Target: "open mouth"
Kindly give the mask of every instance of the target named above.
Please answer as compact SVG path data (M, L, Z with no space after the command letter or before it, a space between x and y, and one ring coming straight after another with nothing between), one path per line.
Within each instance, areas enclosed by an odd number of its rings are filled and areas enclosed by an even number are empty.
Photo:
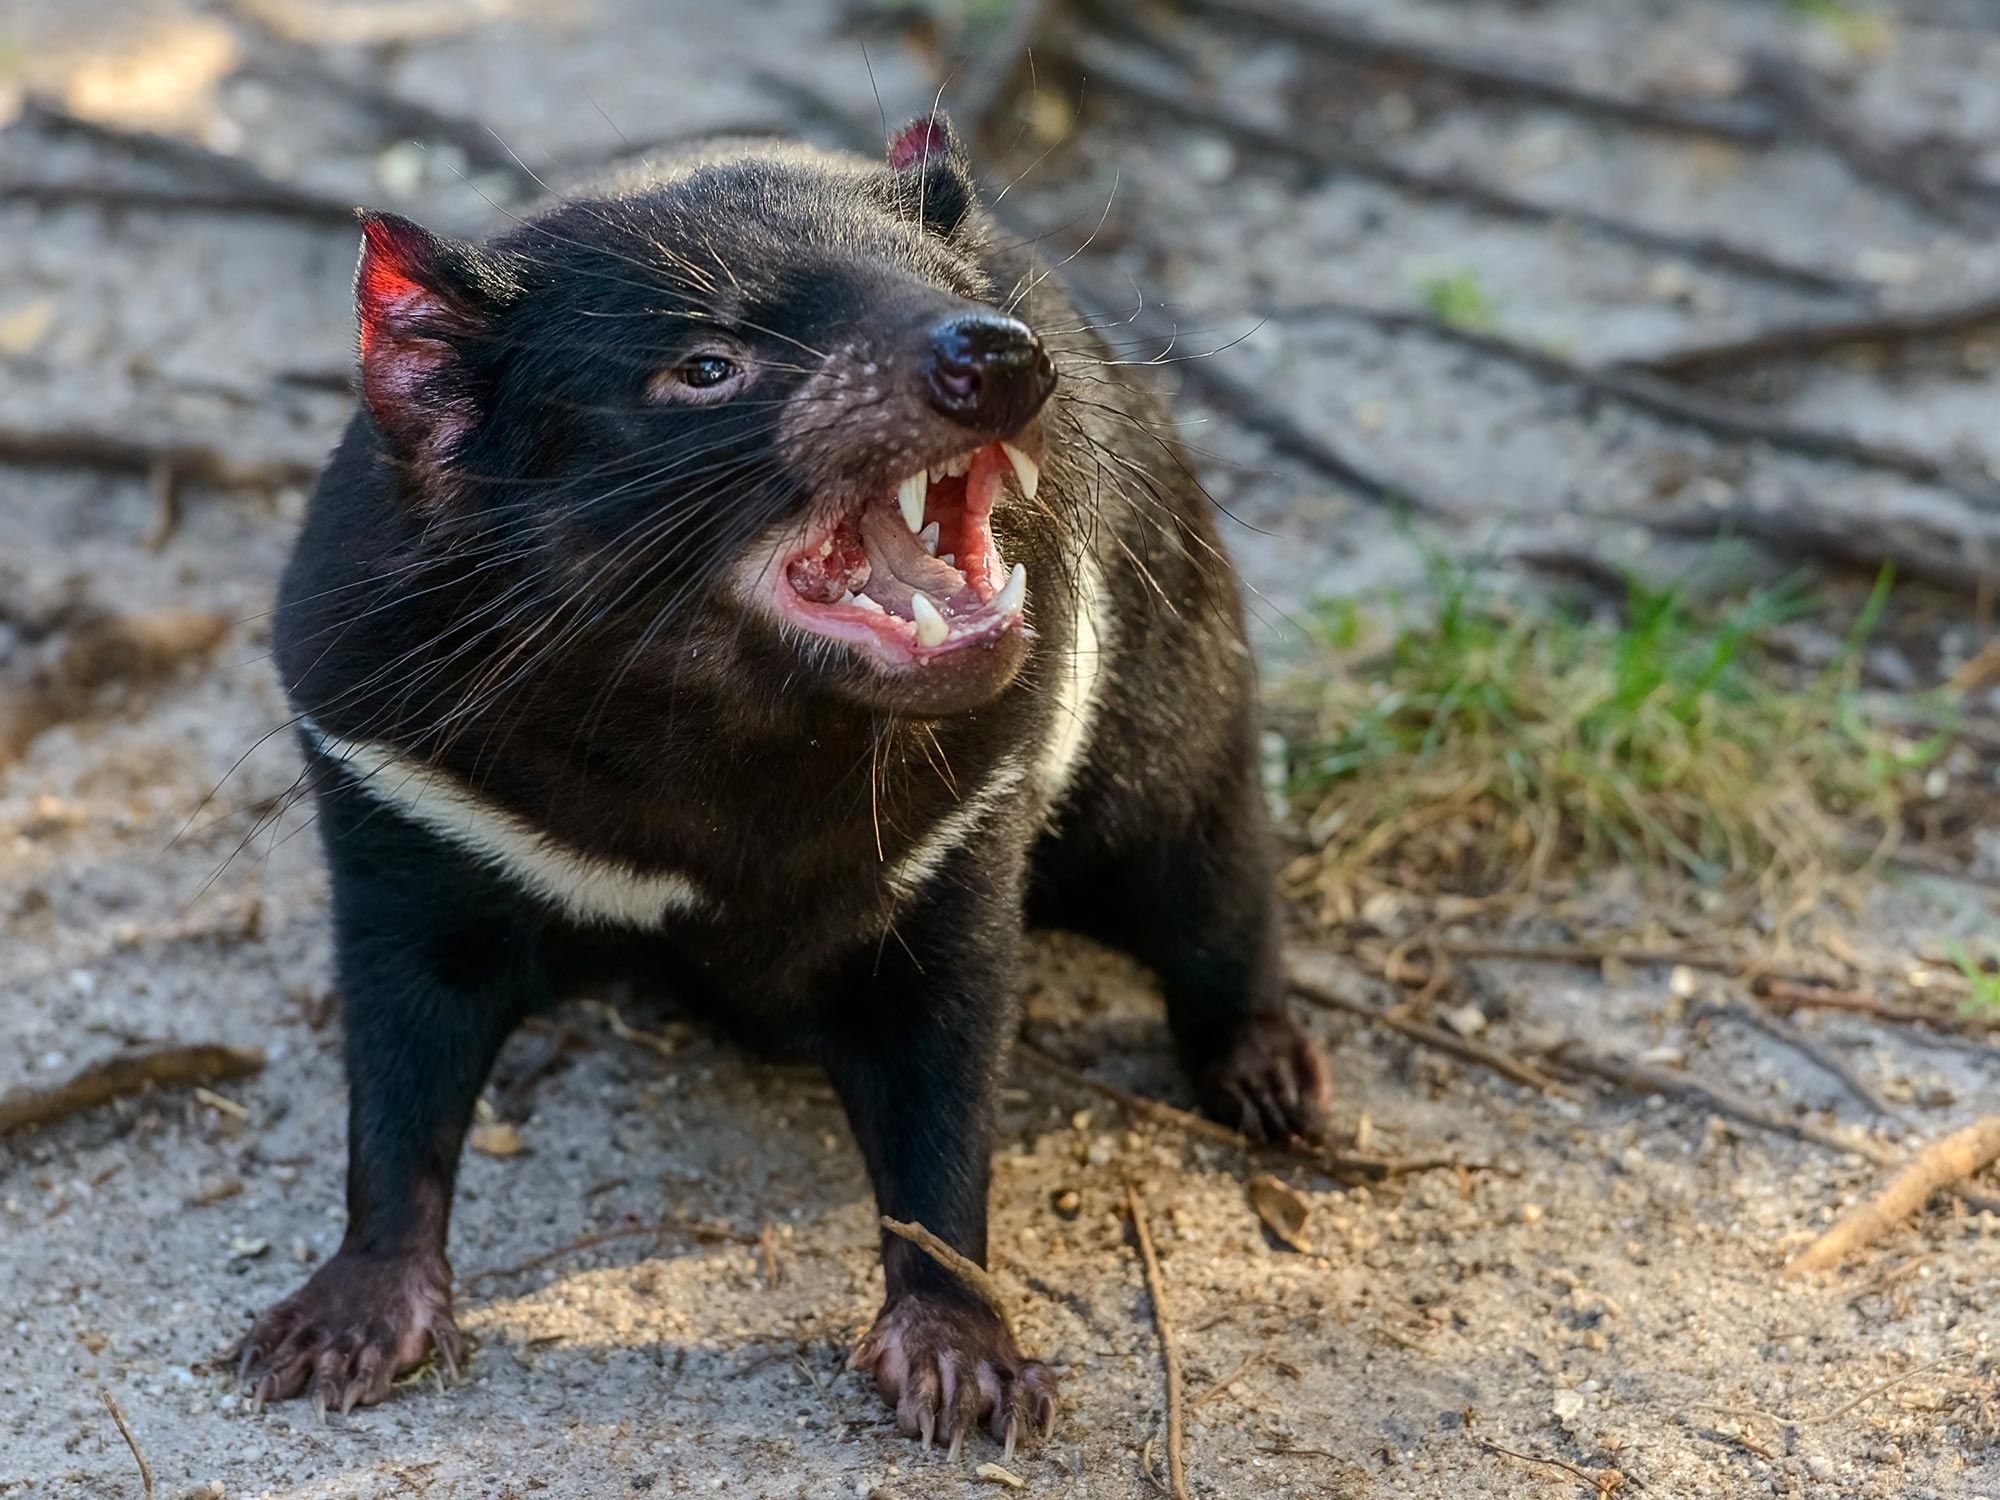
M920 469L813 530L785 554L772 590L781 617L816 634L861 647L896 667L924 662L1024 627L1026 567L1003 559L990 528L991 513L1010 474L1024 498L1033 500L1039 480L1038 464L1023 448L994 441Z

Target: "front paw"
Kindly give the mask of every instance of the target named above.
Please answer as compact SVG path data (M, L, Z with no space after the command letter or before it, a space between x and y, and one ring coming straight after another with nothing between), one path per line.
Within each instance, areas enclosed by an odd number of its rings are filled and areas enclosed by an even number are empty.
M343 1250L311 1276L304 1288L265 1311L236 1348L239 1382L257 1404L294 1397L309 1389L318 1408L347 1411L386 1399L395 1377L419 1365L432 1348L455 1379L463 1356L463 1343L451 1315L449 1270L440 1254L381 1256Z
M1038 1443L1052 1434L1058 1410L1058 1378L1044 1363L1024 1357L998 1315L982 1304L948 1300L912 1292L890 1300L851 1356L849 1368L872 1371L878 1390L895 1408L898 1426L905 1436L921 1438L926 1448L941 1438L955 1459L967 1433L984 1421L1010 1457L1017 1442Z
M1190 1067L1204 1109L1214 1118L1256 1140L1280 1143L1290 1141L1321 1142L1327 1138L1329 1127L1330 1078L1323 1055L1313 1038L1290 1016L1281 1012L1249 1016L1238 1026L1218 1057Z

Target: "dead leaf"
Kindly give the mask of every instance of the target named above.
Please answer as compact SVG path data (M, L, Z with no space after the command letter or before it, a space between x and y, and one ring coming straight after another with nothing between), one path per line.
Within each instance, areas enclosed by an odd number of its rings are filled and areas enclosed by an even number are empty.
M525 1148L517 1128L510 1122L494 1122L474 1126L467 1137L471 1149L490 1156L503 1158L517 1155Z
M1247 1190L1251 1206L1267 1229L1282 1243L1299 1253L1311 1253L1311 1244L1305 1233L1309 1210L1305 1200L1282 1181L1268 1174L1261 1174L1250 1179Z

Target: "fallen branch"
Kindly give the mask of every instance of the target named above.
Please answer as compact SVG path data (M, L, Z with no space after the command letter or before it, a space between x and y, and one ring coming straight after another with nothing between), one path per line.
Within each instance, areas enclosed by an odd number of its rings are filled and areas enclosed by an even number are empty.
M165 443L111 432L82 429L0 429L0 462L25 466L76 467L147 476L157 484L163 467L177 483L197 482L228 489L270 490L313 483L319 471L319 465L285 458L258 460L235 459L209 444Z
M79 116L51 100L31 97L24 102L13 127L80 139L194 177L197 193L204 187L246 206L254 201L264 212L353 229L356 222L355 205L269 177L251 164L172 136L116 126Z
M216 1044L164 1046L119 1054L86 1067L62 1083L46 1089L22 1087L0 1097L0 1136L33 1126L51 1124L147 1088L189 1088L242 1077L261 1071L265 1061L262 1052Z
M1143 1267L1161 1350L1166 1386L1166 1439L1170 1494L1174 1500L1188 1500L1183 1446L1182 1374L1179 1348L1166 1301L1163 1280L1142 1201L1134 1185L1128 1182L1126 1198Z
M1934 219L1964 230L1981 231L1993 226L1990 204L1982 212L1964 171L1934 147L1881 141L1815 74L1794 59L1764 48L1749 57L1750 87L1780 105L1788 124L1837 155L1856 177L1903 200Z
M1814 1037L1781 1016L1772 1014L1754 1005L1729 1002L1714 1005L1714 1013L1748 1026L1794 1049L1821 1070L1837 1080L1860 1102L1873 1113L1908 1126L1912 1124L1908 1113L1891 1102L1842 1058Z
M1547 203L1454 172L1420 167L1369 150L1350 141L1313 137L1264 123L1229 106L1205 102L1148 75L1108 48L1085 44L1074 49L1072 62L1095 88L1106 89L1178 123L1197 125L1236 141L1256 157L1292 161L1321 172L1350 174L1382 183L1414 196L1460 202L1500 217L1541 224L1564 224L1654 253L1706 264L1814 293L1868 298L1873 288L1833 272L1787 260L1712 236L1680 234L1584 207Z
M1789 1263L1787 1274L1802 1274L1829 1270L1850 1254L1883 1237L1924 1204L1933 1193L1950 1188L2000 1157L2000 1115L1991 1115L1942 1138L1921 1149L1871 1196L1842 1215L1822 1236Z
M1807 359L1856 346L1886 347L1965 334L2000 322L2000 295L1989 294L1938 306L1887 310L1766 327L1726 339L1674 347L1651 355L1619 360L1615 367L1680 380L1733 373L1746 367L1789 360Z
M1004 1325L1011 1327L1003 1292L985 1269L949 1245L920 1223L899 1221L884 1214L879 1220L882 1229L916 1246L975 1293L996 1315Z
M131 1452L140 1472L144 1500L153 1500L154 1488L150 1469L117 1403L108 1390L101 1390L100 1395L116 1426Z
M1464 1163L1452 1158L1393 1158L1326 1148L1262 1143L1211 1119L1115 1086L1066 1065L1024 1041L1016 1041L1016 1054L1048 1075L1117 1104L1129 1112L1157 1120L1184 1132L1228 1146L1249 1155L1265 1154L1288 1158L1314 1167L1344 1181L1378 1182L1400 1176L1449 1168L1484 1170L1484 1164Z
M1983 505L2000 505L2000 489L1992 481L1957 464L1905 448L1775 419L1755 406L1687 389L1639 370L1583 365L1549 350L1454 324L1429 314L1330 299L1279 309L1277 317L1326 316L1361 322L1393 332L1411 332L1454 343L1599 396L1614 399L1674 423L1699 429L1726 441L1758 443L1803 456L1884 471L1951 490ZM1837 524L1851 526L1852 520L1841 516ZM1717 511L1731 519L1735 511Z
M1568 1044L1549 1053L1549 1061L1558 1068L1606 1081L1636 1094L1686 1098L1702 1105L1714 1113L1763 1130L1840 1153L1858 1156L1877 1165L1885 1164L1890 1154L1871 1141L1853 1139L1809 1121L1790 1119L1777 1114L1722 1085L1703 1082L1693 1076L1610 1055L1592 1053Z
M1313 1005L1351 1015L1443 1053L1488 1069L1518 1085L1558 1097L1575 1098L1571 1091L1532 1064L1509 1056L1473 1040L1393 1011L1384 1011L1340 993L1327 978L1309 972L1298 958L1287 956L1285 981L1292 992Z
M1550 104L1581 114L1648 129L1676 131L1750 144L1769 142L1777 133L1770 111L1753 101L1657 100L1595 88L1513 59L1432 44L1413 37L1392 37L1357 19L1265 0L1181 0L1192 9L1216 20L1254 27L1339 56L1450 79L1471 91Z

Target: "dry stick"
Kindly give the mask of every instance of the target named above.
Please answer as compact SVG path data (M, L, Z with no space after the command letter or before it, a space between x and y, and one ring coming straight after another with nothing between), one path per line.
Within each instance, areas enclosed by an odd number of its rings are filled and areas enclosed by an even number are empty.
M1269 1350L1257 1350L1248 1355L1232 1372L1218 1380L1207 1390L1188 1404L1188 1410L1198 1410L1219 1399L1236 1382L1269 1357Z
M1845 462L1858 467L1878 469L1953 490L1985 505L2000 503L2000 486L1956 464L1898 446L1856 438L1848 434L1775 420L1751 404L1695 392L1637 370L1585 366L1548 350L1456 325L1428 314L1329 299L1279 310L1283 316L1329 316L1366 323L1392 332L1411 332L1453 343L1595 394L1612 398L1669 421L1703 430L1725 440L1761 443L1812 458Z
M1134 1185L1128 1181L1126 1199L1142 1261L1165 1370L1166 1396L1167 1451L1170 1495L1176 1500L1188 1500L1182 1442L1183 1419L1182 1402L1182 1374L1179 1349L1166 1301L1163 1281L1144 1208Z
M1816 319L1759 328L1730 338L1672 347L1650 355L1618 360L1615 367L1681 380L1736 373L1746 367L1775 362L1807 359L1855 346L1888 347L1961 335L2000 323L2000 294L1986 293L1952 303Z
M1462 1166L1470 1170L1484 1170L1484 1164L1463 1162L1449 1157L1394 1158L1322 1148L1261 1143L1220 1123L1154 1099L1125 1090L1066 1065L1024 1041L1016 1041L1016 1054L1051 1076L1117 1104L1131 1112L1158 1120L1186 1133L1226 1145L1250 1155L1263 1154L1281 1156L1316 1168L1342 1180L1381 1181L1399 1176Z
M884 1214L879 1220L882 1229L911 1243L927 1254L939 1265L962 1282L980 1298L1011 1331L1004 1293L985 1269L949 1245L920 1223L900 1221Z
M167 188L81 180L51 180L0 174L0 201L20 202L42 207L63 207L80 204L116 210L126 209L181 213L281 216L297 214L297 205L290 197L243 191ZM354 215L348 210L343 221L351 227Z
M1992 212L1978 209L1966 175L1936 148L1880 141L1807 67L1774 51L1759 49L1749 57L1750 87L1781 105L1787 123L1836 154L1856 177L1899 197L1933 218L1961 229L1980 230L1992 227Z
M50 1124L151 1086L162 1088L188 1088L241 1077L261 1071L265 1060L262 1052L216 1044L163 1046L118 1054L84 1068L62 1083L46 1089L22 1087L0 1097L0 1137L29 1126Z
M1463 49L1438 46L1413 37L1392 37L1357 19L1260 0L1183 0L1192 10L1217 20L1262 29L1345 57L1449 78L1473 91L1529 99L1583 114L1646 128L1692 133L1752 144L1768 142L1777 134L1771 112L1754 101L1655 100L1598 89L1513 59Z
M49 100L30 98L23 106L16 125L48 134L73 136L193 176L197 182L239 201L259 203L266 212L352 229L355 223L354 205L270 177L250 164L177 138L147 131L122 128L79 116Z
M1870 286L1835 273L1780 258L1712 236L1680 234L1582 207L1553 204L1525 197L1458 173L1418 167L1344 141L1313 138L1265 124L1233 108L1196 99L1149 76L1109 49L1085 44L1073 50L1073 61L1093 86L1109 90L1177 122L1197 124L1237 141L1255 154L1298 162L1319 171L1360 175L1417 196L1462 202L1497 216L1542 224L1563 223L1656 253L1706 263L1814 293L1866 297L1874 293Z
M1867 1015L1889 1022L1932 1026L1959 1035L1984 1034L2000 1030L2000 1021L1889 1004L1865 993L1817 983L1809 979L1759 975L1751 981L1752 992L1782 1008L1824 1009Z
M1788 1265L1788 1275L1830 1270L1847 1255L1880 1239L1923 1205L1933 1193L1954 1186L2000 1156L2000 1115L1992 1115L1954 1132L1921 1149L1871 1196L1842 1215L1825 1233Z
M79 467L154 477L163 465L171 469L178 482L206 483L217 487L267 490L310 483L318 474L318 465L291 459L244 460L235 458L208 444L158 442L117 433L73 428L43 430L0 428L0 462L28 466Z
M108 1390L101 1390L100 1395L133 1456L140 1472L145 1500L152 1500L154 1489L150 1469L117 1403Z
M1601 1497L1621 1487L1626 1477L1618 1470L1588 1470L1560 1458L1529 1455L1505 1448L1488 1440L1478 1439L1479 1446L1487 1452L1529 1464L1555 1469L1566 1473L1587 1484Z
M1715 1013L1753 1028L1792 1048L1839 1082L1863 1105L1877 1115L1909 1126L1913 1124L1908 1113L1884 1097L1868 1080L1819 1040L1784 1018L1752 1005L1729 1001L1712 1007Z
M1536 1067L1467 1038L1393 1012L1386 1012L1342 994L1323 978L1307 972L1297 959L1287 958L1286 981L1292 992L1313 1005L1355 1016L1417 1042L1492 1071L1518 1085L1568 1099L1576 1097L1569 1089Z
M469 1277L462 1283L468 1292L482 1281L512 1277L532 1271L566 1257L624 1239L649 1236L660 1237L679 1231L699 1240L757 1245L760 1237L710 1223L680 1224L665 1222L625 1226L580 1237L512 1265L488 1268Z

